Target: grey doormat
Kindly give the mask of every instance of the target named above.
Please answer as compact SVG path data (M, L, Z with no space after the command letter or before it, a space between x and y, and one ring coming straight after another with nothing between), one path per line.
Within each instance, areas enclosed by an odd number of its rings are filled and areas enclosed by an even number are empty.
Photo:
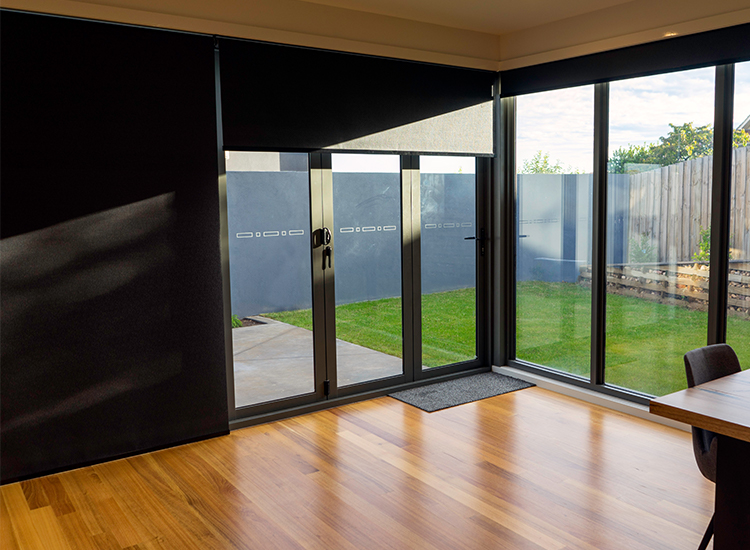
M426 411L431 412L534 386L534 384L515 378L492 372L487 372L401 391L389 394L392 397Z

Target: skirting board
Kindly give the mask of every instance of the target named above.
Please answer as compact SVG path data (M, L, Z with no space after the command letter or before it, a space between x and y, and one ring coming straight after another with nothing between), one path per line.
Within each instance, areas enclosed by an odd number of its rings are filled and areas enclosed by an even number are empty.
M691 431L691 426L649 413L648 406L638 404L590 390L547 378L518 369L505 366L501 367L493 366L492 371L518 378L536 384L538 387L559 393L616 411L685 431Z

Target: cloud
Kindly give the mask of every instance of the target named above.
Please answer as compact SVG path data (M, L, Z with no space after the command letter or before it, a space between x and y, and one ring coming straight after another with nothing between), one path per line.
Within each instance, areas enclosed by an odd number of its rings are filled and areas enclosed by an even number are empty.
M610 151L629 144L638 145L655 142L670 131L669 123L680 125L690 121L697 126L714 123L714 90L715 68L704 68L612 82L610 86ZM517 105L517 166L522 166L523 161L531 158L539 150L549 154L551 161L590 172L593 164L593 134L594 86L584 86L520 96ZM735 127L750 114L750 62L736 64L735 87Z
M750 61L737 64L735 70L735 92L734 115L734 128L740 125L750 114Z
M517 108L517 165L520 169L524 160L531 159L536 152L540 150L550 155L550 159L554 164L558 159L563 166L571 166L585 172L591 172L593 168L593 136L594 90L592 85L519 96Z
M714 112L714 68L705 68L613 82L610 86L610 152L622 146L657 142L659 137L667 135L670 131L669 122L678 125L690 122L697 126L713 124Z

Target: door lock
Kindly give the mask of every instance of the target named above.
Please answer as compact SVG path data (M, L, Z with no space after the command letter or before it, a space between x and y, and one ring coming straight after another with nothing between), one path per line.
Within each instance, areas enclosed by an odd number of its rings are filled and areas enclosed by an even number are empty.
M332 239L332 236L330 231L327 227L323 227L313 232L313 247L316 248L322 246L329 245Z

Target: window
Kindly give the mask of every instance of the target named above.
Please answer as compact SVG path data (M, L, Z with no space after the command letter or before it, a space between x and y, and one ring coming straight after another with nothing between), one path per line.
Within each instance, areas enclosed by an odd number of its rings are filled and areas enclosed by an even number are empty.
M709 272L714 98L714 68L706 68L614 82L610 84L608 191L606 336L605 379L607 383L653 395L663 395L686 387L683 353L706 344Z
M727 341L735 350L742 364L746 369L750 363L750 212L750 145L750 61L735 66L734 130L734 146L732 154L732 188L731 199L728 298Z
M517 100L517 117L516 182L518 238L516 266L516 358L546 366L588 378L590 373L591 311L591 234L594 86L587 86L521 96Z

